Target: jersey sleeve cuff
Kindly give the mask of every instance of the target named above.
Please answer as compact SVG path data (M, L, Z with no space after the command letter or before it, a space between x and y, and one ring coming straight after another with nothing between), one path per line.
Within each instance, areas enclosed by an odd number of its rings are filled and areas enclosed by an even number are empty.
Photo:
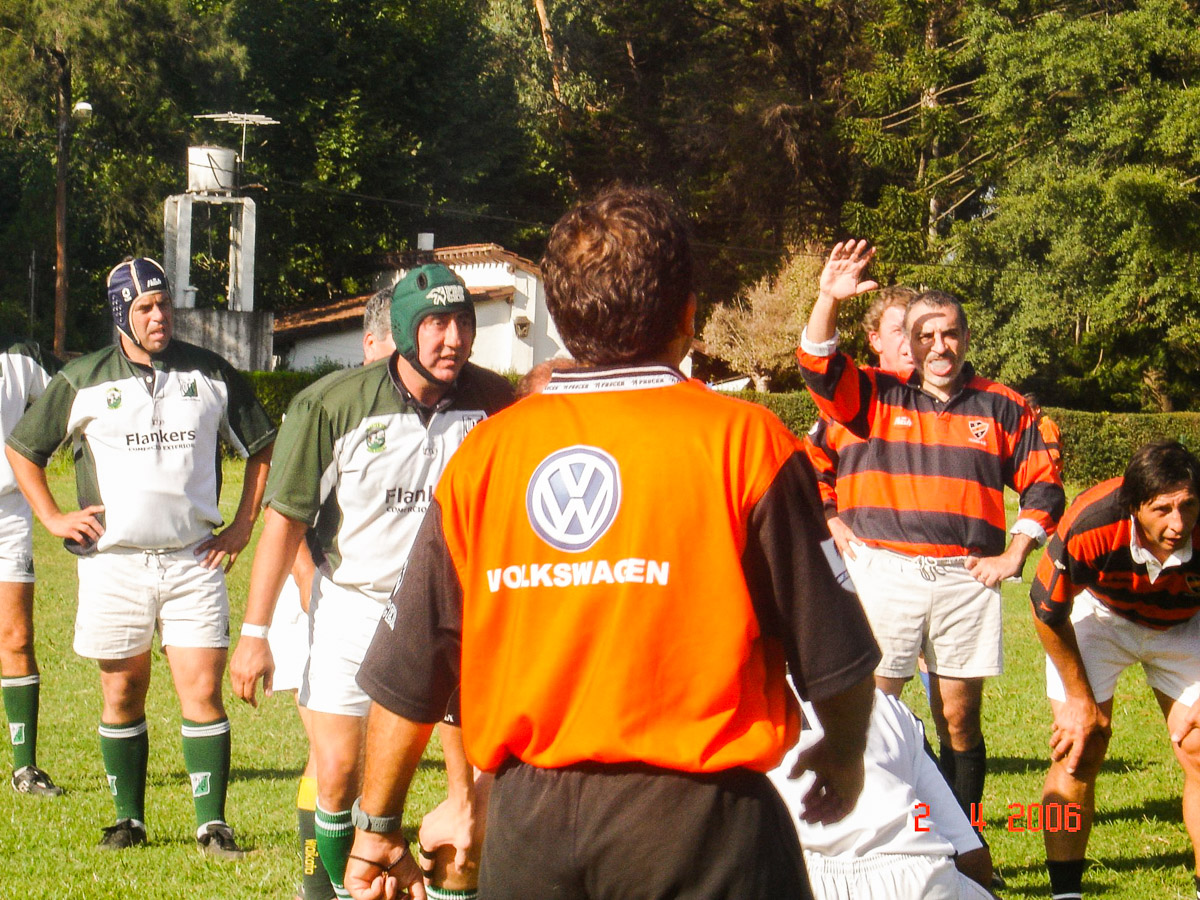
M1044 544L1048 536L1046 531L1042 526L1032 519L1028 518L1018 518L1009 532L1014 535L1019 534L1025 535L1033 539L1038 546Z
M803 351L811 356L822 357L831 357L837 352L840 341L840 336L837 330L829 340L822 342L814 342L809 340L807 336L807 327L801 334L800 346Z
M23 445L10 436L5 442L7 446L11 448L24 457L44 469L48 465L49 457Z

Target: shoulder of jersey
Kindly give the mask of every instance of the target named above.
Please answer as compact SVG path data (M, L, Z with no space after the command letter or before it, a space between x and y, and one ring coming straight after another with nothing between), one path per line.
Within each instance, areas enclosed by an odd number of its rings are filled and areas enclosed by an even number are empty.
M507 378L489 369L479 366L468 361L459 377L461 386L468 390L477 390L490 397L494 397L507 403L511 403L515 398L515 388Z
M327 399L335 401L342 395L359 396L362 384L381 378L387 379L386 360L379 360L368 365L331 372L323 376L296 394L293 402L310 401L314 399Z
M75 389L116 380L127 374L121 362L121 353L115 344L67 361L59 372Z

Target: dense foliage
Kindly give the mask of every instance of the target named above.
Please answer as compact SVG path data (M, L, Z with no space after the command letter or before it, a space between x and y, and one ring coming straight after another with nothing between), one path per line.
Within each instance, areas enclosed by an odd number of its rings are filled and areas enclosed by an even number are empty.
M695 224L702 309L737 300L716 322L734 326L760 302L769 324L774 286L789 280L785 264L850 233L878 243L877 279L954 289L966 299L973 323L972 355L981 371L1061 405L1093 409L1166 411L1193 408L1200 361L1194 246L1200 227L1196 188L1200 141L1200 13L1182 0L767 0L763 2L624 0L232 0L0 0L0 241L0 326L47 337L53 288L55 159L60 122L68 128L72 316L68 346L84 350L104 340L100 282L111 263L129 252L161 252L162 199L183 189L185 147L206 141L240 148L241 130L193 117L227 109L271 115L282 124L248 129L242 185L259 206L258 299L269 308L313 303L367 288L386 254L411 248L418 230L434 230L439 245L491 240L536 259L547 227L574 197L615 179L660 184L678 197ZM198 223L194 282L204 303L222 303L224 220L216 214ZM726 340L734 367L785 388L779 339ZM96 112L88 122L71 120L68 101L86 98Z

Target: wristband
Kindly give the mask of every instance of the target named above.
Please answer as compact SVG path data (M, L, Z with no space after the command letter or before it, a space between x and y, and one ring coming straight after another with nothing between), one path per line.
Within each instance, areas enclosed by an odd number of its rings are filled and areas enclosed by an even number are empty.
M240 634L244 637L252 637L266 640L268 636L269 626L265 625L259 625L248 623L242 623Z
M384 816L371 816L362 811L360 805L360 798L356 798L351 809L351 822L357 829L374 834L389 834L401 830L402 820L402 815Z

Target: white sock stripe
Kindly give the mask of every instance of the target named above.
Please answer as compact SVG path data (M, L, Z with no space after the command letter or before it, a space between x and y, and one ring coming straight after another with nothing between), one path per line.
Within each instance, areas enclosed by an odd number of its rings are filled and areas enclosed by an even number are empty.
M100 724L98 731L101 736L113 739L130 739L141 735L147 732L147 723L143 721L136 725L126 726L117 726Z
M338 811L327 811L317 805L314 812L315 825L325 831L331 833L344 833L353 830L353 825L350 820L350 810ZM343 821L337 821L327 818L333 816L343 817Z
M190 737L195 738L217 736L228 733L232 730L228 718L211 723L197 726L181 725L181 735L186 738Z
M21 687L40 684L40 674L34 674L32 675L7 678L0 678L0 688Z
M1068 893L1058 893L1052 894L1053 900L1082 900L1082 892L1070 892Z

